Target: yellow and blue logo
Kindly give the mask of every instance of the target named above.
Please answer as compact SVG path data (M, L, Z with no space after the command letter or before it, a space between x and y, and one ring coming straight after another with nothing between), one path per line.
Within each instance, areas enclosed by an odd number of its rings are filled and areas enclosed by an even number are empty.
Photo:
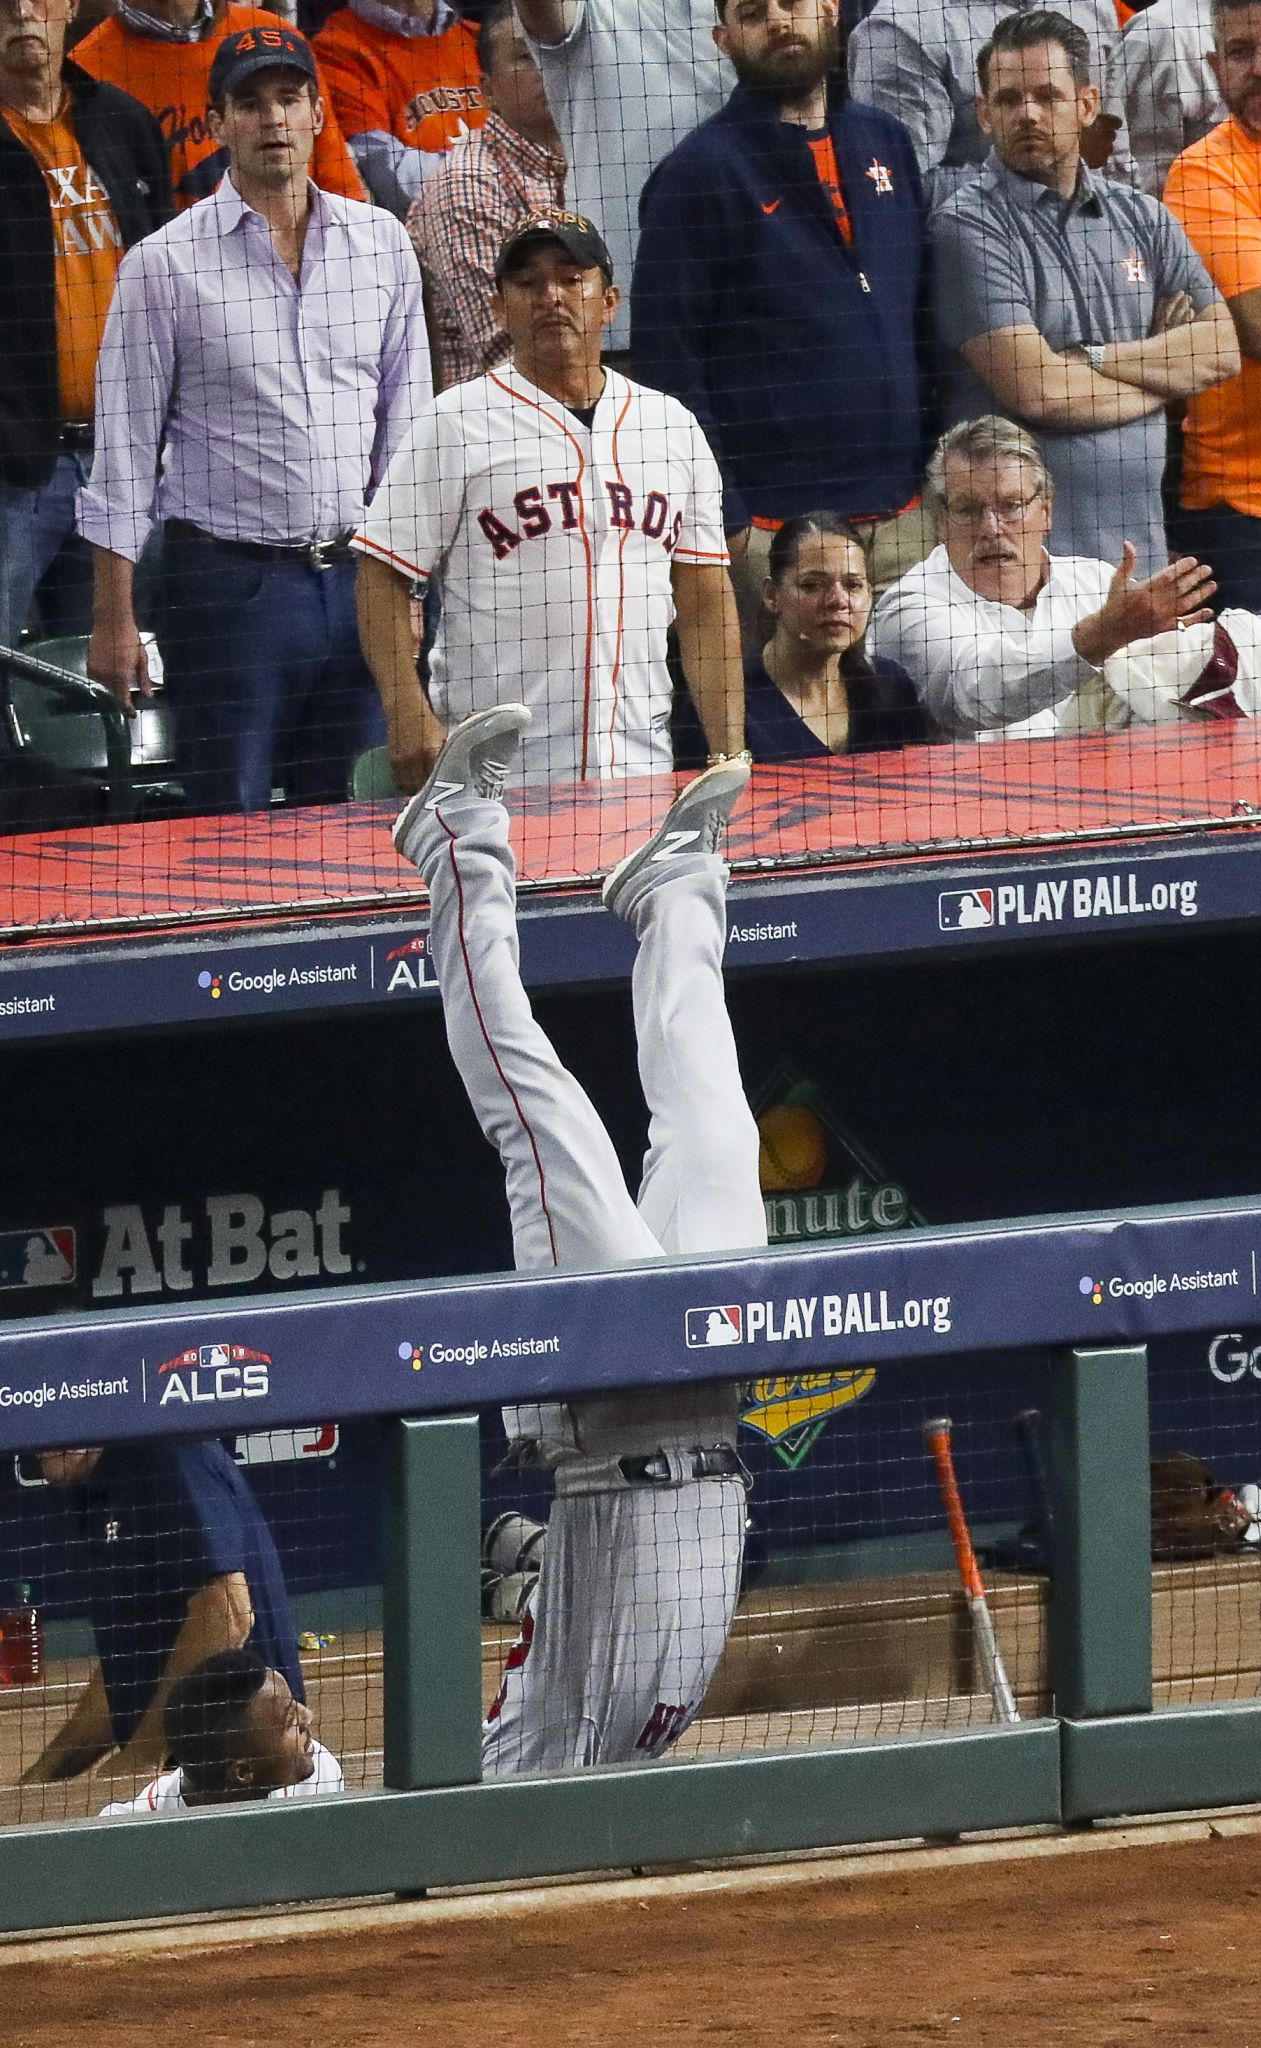
M796 1374L759 1379L745 1384L741 1424L765 1438L783 1463L793 1470L802 1462L833 1414L863 1398L875 1383L877 1369L870 1367L853 1370Z

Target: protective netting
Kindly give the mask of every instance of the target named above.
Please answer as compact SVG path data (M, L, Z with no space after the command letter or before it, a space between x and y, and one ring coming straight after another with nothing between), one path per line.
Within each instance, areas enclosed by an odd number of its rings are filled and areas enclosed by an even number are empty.
M1011 1701L1022 1719L1052 1710L1054 1681L1048 1642L1050 1456L1048 1362L1035 1353L740 1382L739 1469L692 1480L633 1466L631 1485L557 1504L552 1477L508 1468L499 1412L482 1411L482 1694L489 1775L670 1755L680 1761L980 1726L1011 1716L979 1638L925 1427L948 1412L954 1473ZM0 1516L5 1596L0 1621L0 1812L6 1822L75 1817L141 1797L147 1810L174 1811L181 1756L192 1759L193 1803L259 1795L248 1783L335 1790L381 1785L383 1671L393 1651L381 1631L378 1428L362 1423L169 1444L111 1445L89 1469L27 1452L7 1463ZM1154 1704L1252 1699L1258 1684L1257 1444L1256 1346L1247 1335L1210 1332L1152 1360ZM126 1745L153 1694L186 1671L181 1708L143 1764ZM249 1591L247 1652L231 1586L238 1563ZM96 1725L91 1701L103 1669L112 1722ZM295 1723L289 1688L308 1710Z
M810 863L1246 822L1255 812L1259 581L1254 308L1261 238L1250 8L1067 0L1062 12L935 0L722 0L667 0L629 9L607 0L299 4L296 27L257 7L162 0L78 23L64 79L69 0L47 0L38 30L0 62L6 212L0 646L9 648L0 739L0 929L102 928L386 903L418 887L380 828L431 768L443 730L481 705L522 697L534 713L514 775L526 882L590 881L616 860L665 780L748 744L757 772L731 848L738 863Z
M0 929L52 933L381 906L432 884L443 817L396 855L384 827L466 713L520 697L533 713L508 772L508 816L456 824L495 887L510 839L526 886L592 882L659 823L679 781L712 758L754 757L726 846L736 871L1247 825L1256 815L1261 486L1254 452L1261 246L1257 8L1067 0L1061 12L947 0L719 0L661 0L539 0L457 9L440 0L354 0L330 13L134 0L87 30L63 73L70 0L43 0L23 37L0 37L0 663ZM664 1751L687 1755L970 1724L1047 1704L1040 1537L1020 1538L1035 1480L1041 1367L831 1374L749 1384L688 1435L627 1404L559 1498L487 1482L487 1701L505 1770ZM256 1627L259 1590L189 1504L192 1467L209 1460L243 1516L253 1488L302 1618L266 1650L354 1785L380 1776L380 1635L359 1495L286 1499L310 1452L257 1468L213 1444L124 1452L50 1487L29 1461L6 1482L3 1751L10 1818L90 1810L97 1760L37 1785L103 1735L91 1647L121 1633L143 1716L191 1610L215 1586L236 1655L242 1575ZM1243 1551L1158 1561L1156 1682L1174 1699L1255 1690L1253 1564ZM860 1162L832 1185L808 1104L788 1102L791 1160L763 1178L771 1237L898 1226ZM559 1242L543 1197L527 1266L715 1249L676 1231L678 1205L610 1206L603 1150ZM922 1426L947 1412L990 1598L964 1592ZM585 1608L601 1636L584 1663L536 1605L529 1653L502 1661L542 1544L566 1629ZM1159 1420L1153 1450L1206 1457L1233 1487L1251 1482L1248 1421L1221 1453ZM250 1716L277 1686L235 1665L215 1680ZM966 886L941 897L942 930L988 919ZM167 1731L148 1727L148 1766L167 1762ZM511 952L505 901L486 955ZM36 1262L67 1257L40 1227ZM483 1111L485 1067L464 1080Z
M1010 1691L1020 1717L1050 1710L1045 1631L1047 1548L1037 1464L1042 1455L1046 1364L1035 1355L950 1369L907 1366L740 1385L742 1479L703 1478L676 1487L644 1482L608 1501L550 1504L547 1486L500 1476L484 1496L484 1689L495 1769L562 1767L565 1762L634 1760L662 1752L688 1759L902 1735L1006 1720L980 1650L924 1425L949 1411L955 1475ZM721 1502L729 1485L745 1531L742 1559ZM731 1627L722 1641L733 1557L741 1559ZM563 1554L550 1557L551 1522L560 1526ZM555 1575L542 1605L534 1579ZM520 1604L528 1603L524 1629L512 1625Z
M482 1665L487 1776L656 1757L702 1757L979 1725L1004 1717L979 1647L923 1426L950 1405L954 1469L1011 1693L1022 1717L1050 1708L1045 1632L1046 1541L1027 1432L1041 1432L1040 1410L1012 1411L1014 1397L1044 1397L1046 1365L1036 1355L963 1369L896 1367L797 1388L741 1385L740 1459L726 1472L670 1485L642 1458L615 1491L555 1500L551 1479L505 1471L498 1412L483 1413ZM383 1668L404 1650L381 1635L378 1430L361 1424L210 1440L107 1446L101 1453L25 1453L8 1462L0 1505L0 1552L8 1590L0 1617L0 1814L6 1822L76 1817L139 1799L141 1812L381 1785Z
M1153 1680L1156 1705L1254 1699L1261 1683L1261 1491L1261 1406L1258 1399L1258 1369L1261 1365L1256 1332L1216 1330L1188 1347L1188 1354L1158 1365L1151 1376L1151 1444L1153 1504Z

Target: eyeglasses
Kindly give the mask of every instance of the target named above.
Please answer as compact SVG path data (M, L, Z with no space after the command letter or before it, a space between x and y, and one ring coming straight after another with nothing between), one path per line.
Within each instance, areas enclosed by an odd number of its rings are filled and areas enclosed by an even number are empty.
M1007 496L990 501L962 500L945 502L945 512L948 517L961 523L974 526L982 524L987 517L993 516L1001 526L1010 527L1022 522L1032 506L1042 498L1043 492L1036 490L1024 496Z

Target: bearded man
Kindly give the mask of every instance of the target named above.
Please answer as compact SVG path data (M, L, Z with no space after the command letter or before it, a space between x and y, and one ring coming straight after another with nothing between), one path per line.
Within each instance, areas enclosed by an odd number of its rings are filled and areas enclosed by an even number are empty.
M848 99L842 64L837 0L720 0L715 39L740 81L725 106L662 160L645 187L632 292L632 353L637 377L678 397L699 418L724 474L725 519L745 626L762 587L771 532L791 517L826 507L856 524L864 537L873 582L882 589L932 545L918 509L926 430L925 206L914 148L898 120Z

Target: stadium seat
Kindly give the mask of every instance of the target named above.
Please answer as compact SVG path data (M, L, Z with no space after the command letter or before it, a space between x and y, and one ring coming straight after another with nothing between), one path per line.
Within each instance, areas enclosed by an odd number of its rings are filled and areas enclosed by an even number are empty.
M351 800L366 802L396 798L401 794L394 777L386 746L378 746L358 756L352 765L349 781L348 794Z
M6 741L16 773L12 779L25 791L45 790L45 799L31 805L29 822L38 825L90 823L103 816L115 822L176 812L183 808L183 792L175 778L169 709L161 693L160 661L150 635L145 636L157 691L154 701L139 703L134 719L127 720L112 694L87 676L87 640L80 637L35 642L18 650L0 649L0 692Z

